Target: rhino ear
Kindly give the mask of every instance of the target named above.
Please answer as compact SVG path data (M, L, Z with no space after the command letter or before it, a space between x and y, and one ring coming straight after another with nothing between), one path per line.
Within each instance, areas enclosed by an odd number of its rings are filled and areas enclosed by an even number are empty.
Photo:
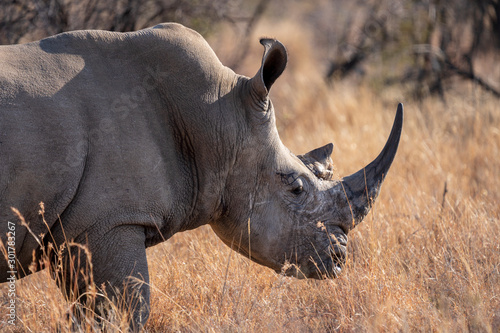
M299 155L298 158L319 178L327 180L331 180L333 177L333 164L331 156L333 149L333 145L334 144L330 143L324 146L313 150L303 155Z
M271 87L277 78L281 75L285 68L287 63L287 53L286 49L282 43L274 39L266 39L264 38L259 41L265 48L260 69L255 76L251 79L253 88L262 100L266 99Z

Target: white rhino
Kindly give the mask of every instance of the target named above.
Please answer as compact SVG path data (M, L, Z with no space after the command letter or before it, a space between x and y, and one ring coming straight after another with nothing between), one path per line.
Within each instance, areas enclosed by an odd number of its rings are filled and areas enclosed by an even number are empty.
M91 264L95 286L104 287L112 300L122 298L137 305L130 320L132 328L138 329L147 321L149 310L149 282L146 248L168 239L175 233L208 224L223 241L254 261L280 272L300 278L336 277L345 259L347 235L367 214L396 153L402 128L403 111L400 103L388 142L376 160L356 173L340 180L331 180L331 143L301 156L295 156L281 143L276 127L274 110L268 91L287 65L287 51L279 41L271 39L260 40L265 49L261 67L253 78L238 75L221 63L204 39L197 33L178 24L163 24L136 32L77 31L64 33L32 43L0 47L0 232L6 260L0 260L0 282L6 282L14 269L19 278L45 267L40 260L43 251L52 253L54 276L69 300L84 300L88 282L84 277ZM84 244L92 255L82 250L74 244ZM44 202L45 212L40 214L40 202ZM15 209L25 218L28 229ZM146 282L137 286L137 279Z

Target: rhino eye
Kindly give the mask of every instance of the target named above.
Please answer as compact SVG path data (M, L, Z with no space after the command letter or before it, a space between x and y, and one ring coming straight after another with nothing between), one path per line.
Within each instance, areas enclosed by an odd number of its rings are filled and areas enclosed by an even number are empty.
M301 186L296 186L298 187L294 187L291 192L296 195L298 195L302 193L303 191L303 187Z
M294 195L300 195L303 191L303 184L301 179L297 179L292 183L293 187L291 191Z

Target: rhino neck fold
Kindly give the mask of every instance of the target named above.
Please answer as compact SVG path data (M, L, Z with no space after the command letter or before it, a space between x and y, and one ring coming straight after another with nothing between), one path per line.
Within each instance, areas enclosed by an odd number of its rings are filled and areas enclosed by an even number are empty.
M237 112L242 107L236 86L238 79L230 69L223 68L219 74L221 78L214 80L217 84L204 86L192 99L179 101L167 96L169 105L175 105L175 112L168 112L167 126L171 127L175 144L175 157L182 170L183 179L172 180L189 193L182 205L186 206L184 218L179 227L179 231L190 230L218 219L224 207L222 198L228 176L236 160L236 155L242 141L241 136L245 131L240 128L245 121L238 118L243 115ZM176 91L170 88L165 91Z

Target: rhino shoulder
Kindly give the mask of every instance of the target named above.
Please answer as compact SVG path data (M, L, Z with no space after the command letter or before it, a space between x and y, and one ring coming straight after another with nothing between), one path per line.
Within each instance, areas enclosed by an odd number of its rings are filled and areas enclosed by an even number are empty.
M145 39L141 42L150 43L152 38L158 47L162 44L170 49L173 47L177 49L181 52L183 57L187 57L193 61L208 61L218 65L221 63L215 53L204 38L204 37L197 32L189 28L177 23L162 23L150 28L144 29L137 32L136 35L139 39L143 38ZM149 37L145 37L144 35L149 35Z

